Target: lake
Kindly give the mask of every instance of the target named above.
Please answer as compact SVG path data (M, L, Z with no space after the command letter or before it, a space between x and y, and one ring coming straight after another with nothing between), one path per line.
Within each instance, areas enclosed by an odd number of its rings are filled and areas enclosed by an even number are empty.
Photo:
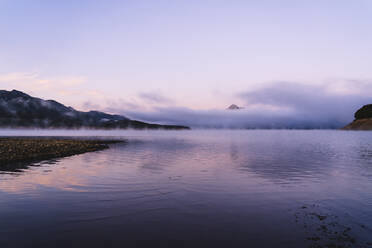
M327 130L202 130L180 131L28 131L0 130L0 136L84 136L122 139L127 142L112 145L110 149L37 163L27 169L16 172L3 171L0 175L0 247L287 247L372 247L372 132L363 132Z

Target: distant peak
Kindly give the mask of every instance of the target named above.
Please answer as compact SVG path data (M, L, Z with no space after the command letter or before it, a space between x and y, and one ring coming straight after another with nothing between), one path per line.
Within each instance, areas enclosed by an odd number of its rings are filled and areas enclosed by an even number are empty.
M242 107L240 107L235 104L232 104L226 109L231 110L235 110L242 109Z

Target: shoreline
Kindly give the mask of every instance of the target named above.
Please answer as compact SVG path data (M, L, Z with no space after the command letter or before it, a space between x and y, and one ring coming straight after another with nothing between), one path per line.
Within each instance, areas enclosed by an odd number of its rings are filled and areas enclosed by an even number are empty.
M15 170L28 167L25 163L39 162L44 160L53 159L71 156L88 152L100 151L101 150L108 149L110 144L120 143L125 141L115 140L103 140L93 139L95 140L76 138L56 138L44 137L46 138L38 137L0 137L0 171Z

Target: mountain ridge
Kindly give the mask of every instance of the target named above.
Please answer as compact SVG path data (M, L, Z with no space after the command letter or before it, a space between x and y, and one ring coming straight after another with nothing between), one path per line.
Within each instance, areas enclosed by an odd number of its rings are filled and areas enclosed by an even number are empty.
M186 126L176 125L164 125L144 122L136 120L132 120L122 115L109 114L94 110L86 112L76 110L72 107L68 107L54 100L46 100L39 98L33 97L23 92L16 90L8 91L4 90L0 90L0 127L23 128L76 128L117 129L126 129L130 128L137 129L173 129L177 130L190 128Z

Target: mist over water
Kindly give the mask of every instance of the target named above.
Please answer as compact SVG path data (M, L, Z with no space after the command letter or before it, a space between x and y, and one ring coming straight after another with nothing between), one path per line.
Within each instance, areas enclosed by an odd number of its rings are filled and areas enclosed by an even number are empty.
M126 143L116 144L107 150L38 163L21 172L1 172L0 177L0 246L5 247L55 247L78 246L91 247L114 246L147 247L151 246L198 247L307 247L315 243L307 238L319 237L321 242L332 241L329 233L316 230L323 225L330 230L340 232L347 230L347 235L355 239L354 247L367 247L372 229L372 132L258 130L218 130L170 131L59 131L29 130L23 131L1 130L0 135L74 136L124 139Z

